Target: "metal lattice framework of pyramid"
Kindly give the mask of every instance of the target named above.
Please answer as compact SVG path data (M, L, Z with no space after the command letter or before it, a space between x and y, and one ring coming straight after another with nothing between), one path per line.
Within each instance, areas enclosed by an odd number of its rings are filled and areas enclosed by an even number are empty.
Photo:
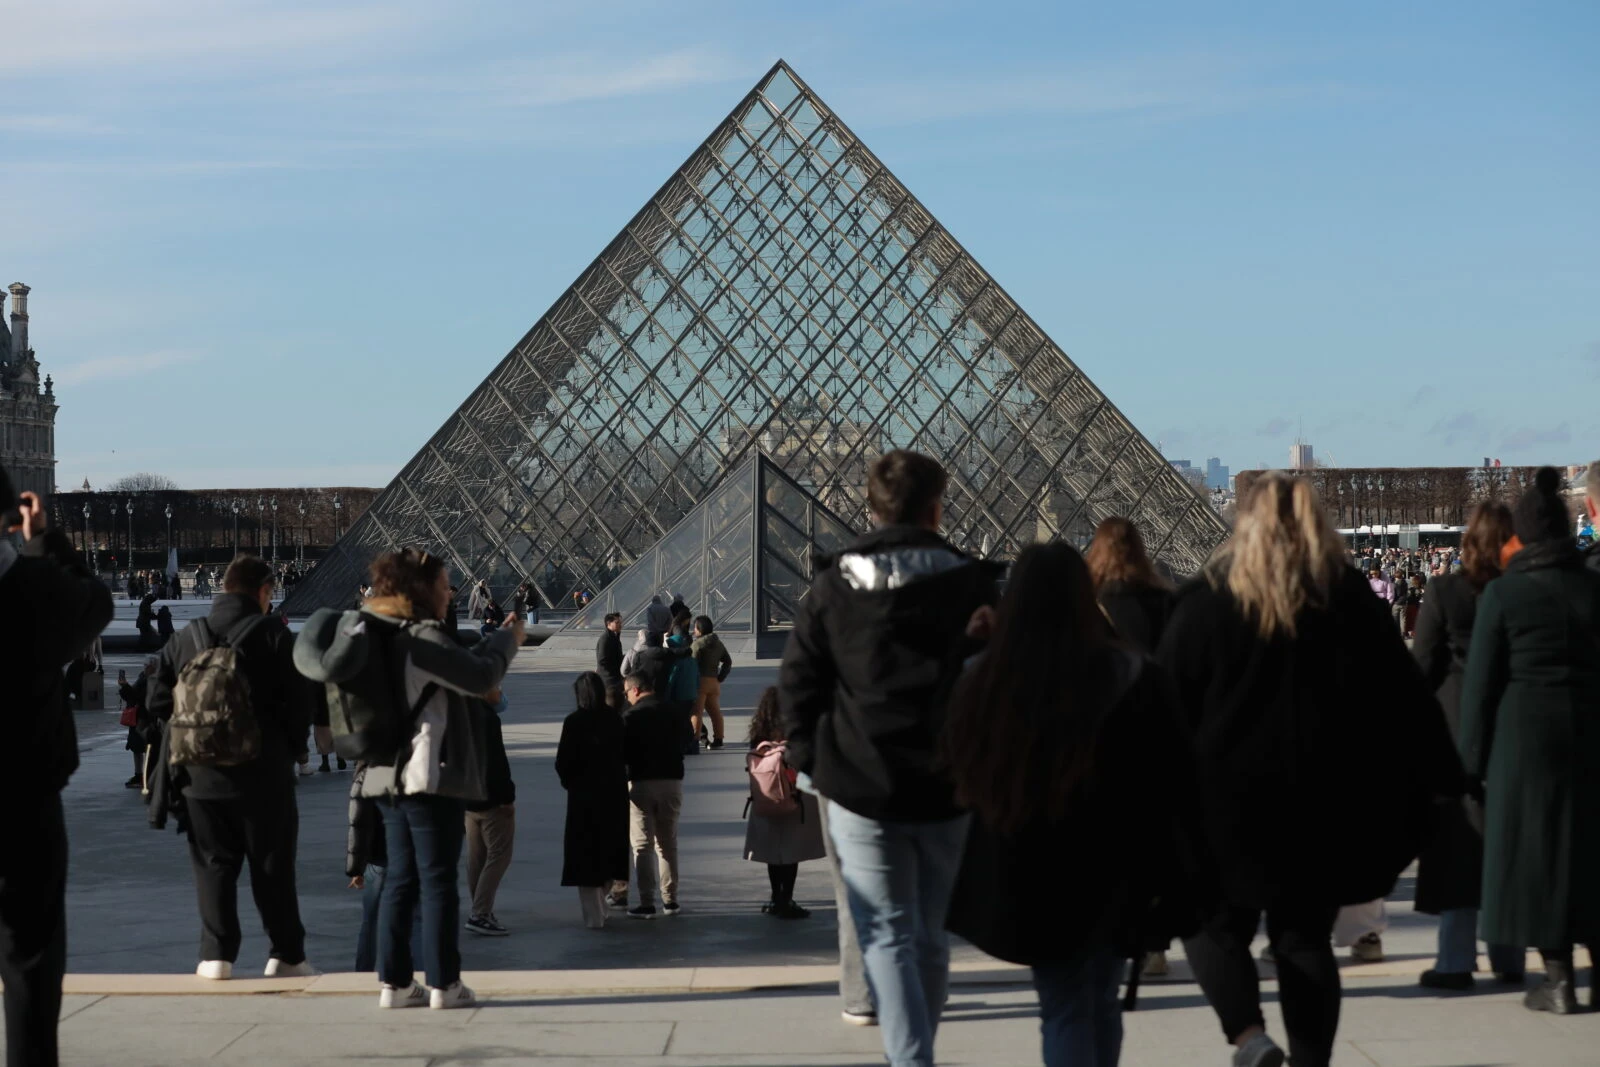
M497 592L530 581L547 605L572 605L575 592L602 589L650 548L758 449L836 514L866 526L864 475L873 457L898 446L938 457L951 472L944 533L956 546L992 558L1011 558L1031 541L1064 538L1082 546L1101 517L1123 514L1140 524L1152 553L1179 574L1197 571L1226 532L1212 508L797 75L780 61L696 150L410 461L289 601L291 612L347 603L376 553L412 544L449 556L463 582L486 578Z
M746 460L685 517L543 644L546 649L592 650L609 612L621 613L625 635L641 628L651 597L661 596L663 605L680 596L695 614L709 615L730 651L776 655L782 643L765 638L786 633L809 589L818 556L839 554L854 539L856 531L790 478L769 458L759 453Z

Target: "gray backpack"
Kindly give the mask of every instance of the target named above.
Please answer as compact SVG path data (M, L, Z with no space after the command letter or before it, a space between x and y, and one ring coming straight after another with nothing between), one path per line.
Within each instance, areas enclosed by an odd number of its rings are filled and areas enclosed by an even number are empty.
M380 766L393 766L412 729L414 711L404 699L404 673L407 626L382 623L357 610L343 611L324 608L312 614L296 639L293 655L296 668L305 678L325 686L334 748L339 757ZM419 697L418 706L427 702L436 687L430 684Z

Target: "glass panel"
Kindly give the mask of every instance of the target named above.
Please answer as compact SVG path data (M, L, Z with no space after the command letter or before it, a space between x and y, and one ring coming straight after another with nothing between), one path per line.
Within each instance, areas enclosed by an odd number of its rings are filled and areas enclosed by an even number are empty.
M1041 534L1079 540L1107 513L1134 513L1156 555L1178 573L1194 573L1226 532L1216 515L1074 365L816 98L780 67L714 142L707 142L577 280L378 498L366 520L347 514L337 564L311 572L288 605L295 614L348 602L351 581L378 553L399 544L424 544L448 556L457 581L490 580L497 593L529 579L546 606L570 610L575 592L606 590L604 600L630 616L667 582L744 605L748 625L781 625L783 613L752 594L749 574L733 596L727 559L749 559L749 535L758 520L772 552L807 572L815 552L836 552L851 540L848 520L865 524L863 488L869 463L889 447L919 447L939 457L950 473L946 532L963 549L1005 554ZM691 527L661 544L648 578L628 568L703 503ZM759 449L783 472L758 482L752 464Z

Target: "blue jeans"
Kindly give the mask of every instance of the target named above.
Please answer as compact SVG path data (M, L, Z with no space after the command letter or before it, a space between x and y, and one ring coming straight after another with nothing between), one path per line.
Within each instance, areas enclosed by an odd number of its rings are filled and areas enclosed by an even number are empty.
M370 973L376 970L379 913L382 890L387 872L384 867L368 864L364 871L362 895L362 921L358 934L355 967L356 973ZM419 910L412 923L412 944L421 942L421 915Z
M1441 911L1438 932L1438 951L1435 968L1439 973L1460 974L1471 974L1477 970L1477 928L1478 910L1473 908L1460 908ZM1525 970L1525 948L1492 943L1487 946L1491 970L1500 973L1522 974Z
M378 915L378 969L381 982L399 989L409 988L413 979L412 927L420 899L422 919L422 954L426 983L430 988L445 989L460 979L458 869L465 834L463 809L460 801L431 795L410 795L379 805L384 823L387 859Z
M1123 1030L1118 990L1124 960L1108 949L1100 949L1069 960L1033 967L1034 983L1040 1000L1044 1067L1115 1067L1119 1059Z
M966 838L967 816L936 822L896 822L868 819L829 801L827 823L839 862L882 1032L886 1055L891 1067L933 1067L934 1039L947 992L949 955L945 921Z

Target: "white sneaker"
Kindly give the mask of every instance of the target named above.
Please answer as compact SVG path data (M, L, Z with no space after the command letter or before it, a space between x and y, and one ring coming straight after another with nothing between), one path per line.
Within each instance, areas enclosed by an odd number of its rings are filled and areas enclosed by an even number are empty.
M1142 973L1146 977L1163 977L1169 975L1170 969L1166 951L1147 952Z
M386 984L381 985L379 1007L385 1009L419 1007L428 1001L428 992L423 985L414 981L408 990L401 990Z
M316 976L320 973L307 961L293 964L287 963L277 958L269 958L265 967L264 976L268 978L309 977Z
M310 776L315 773L312 768L308 760L307 762L298 764L298 772L300 776Z
M232 969L232 963L224 960L209 960L200 962L195 972L199 977L210 980L226 980L231 979Z
M430 994L430 1008L437 1010L469 1007L476 1004L475 993L458 980L445 989L431 989Z

